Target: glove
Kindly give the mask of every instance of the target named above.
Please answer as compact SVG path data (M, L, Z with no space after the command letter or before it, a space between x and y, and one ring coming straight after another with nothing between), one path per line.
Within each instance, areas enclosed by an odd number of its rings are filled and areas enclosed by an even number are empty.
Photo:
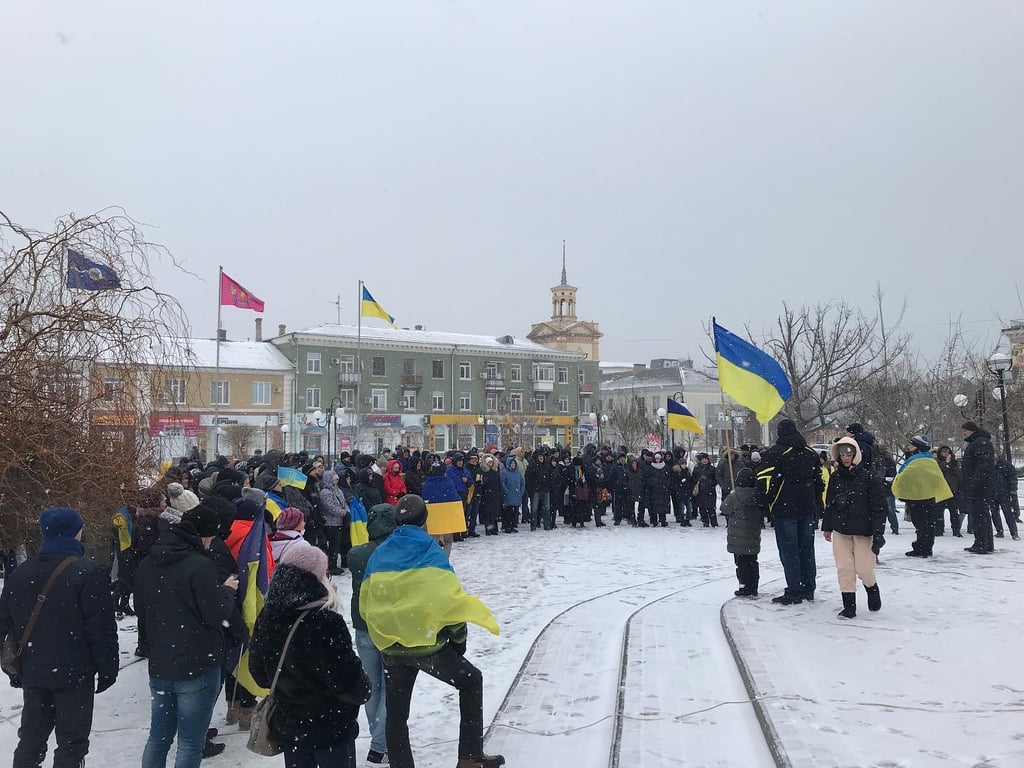
M114 685L117 676L98 675L95 693L98 694L102 693Z
M467 649L467 645L466 640L462 642L453 642L451 643L453 647L460 656L464 656Z
M17 689L22 687L22 683L20 677L16 675L10 675L9 678L9 682L11 687Z
M873 537L872 551L876 556L880 553L880 549L885 546L886 541L883 534L875 534Z

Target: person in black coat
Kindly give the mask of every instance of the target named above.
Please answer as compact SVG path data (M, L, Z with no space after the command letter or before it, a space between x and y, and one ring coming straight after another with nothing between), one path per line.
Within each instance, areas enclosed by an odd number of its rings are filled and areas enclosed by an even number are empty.
M936 536L944 536L944 519L946 510L949 510L950 526L953 537L962 537L961 528L962 523L959 506L959 491L961 479L961 468L950 446L943 445L938 448L937 460L941 471L952 493L953 497L939 504L936 516Z
M696 496L694 497L703 527L718 527L717 515L715 511L717 478L716 467L711 464L708 454L700 452L697 456L697 465L693 468L691 494L696 490Z
M221 581L215 563L203 553L218 534L222 522L213 508L201 505L184 514L181 521L163 533L139 568L137 584L142 598L137 612L140 625L145 624L149 640L149 672L152 707L150 731L142 759L143 766L163 766L176 734L178 739L176 766L199 766L212 713L220 689L226 642L222 626L232 615L238 582L234 574Z
M1018 541L1019 537L1014 502L1017 492L1018 480L1015 468L1004 456L995 461L992 487L991 508L991 513L996 532L995 537L1000 538L1004 537L1003 525L1000 519L1000 509L1005 518L1007 527L1013 540Z
M409 467L404 476L407 493L422 496L423 483L427 475L422 457L416 456L409 460Z
M292 548L286 551L273 576L264 607L255 624L250 645L249 668L257 684L270 689L288 635L296 621L302 616L284 656L282 668L274 694L276 705L269 727L270 740L284 750L286 768L314 768L318 766L356 766L355 739L359 731L357 721L360 706L370 698L370 685L352 645L351 637L339 609L338 597L327 581L327 558L320 549L311 547Z
M613 497L612 507L613 511L613 524L617 526L625 520L632 526L636 525L634 502L627 466L627 458L625 454L620 454L608 474L608 485Z
M965 551L975 554L991 554L994 550L992 519L989 508L995 465L994 451L990 433L982 429L974 422L968 421L961 426L961 435L967 444L961 459L961 511L967 512L969 525L974 531L975 543Z
M876 558L885 541L884 535L887 512L886 493L883 480L867 467L860 466L861 452L858 442L851 437L843 437L831 446L831 456L839 464L829 479L822 525L824 539L832 543L843 604L839 617L847 619L856 617L856 584L858 575L868 595L868 609L875 612L881 608L880 592L875 575Z
M777 425L777 443L762 454L762 467L758 472L756 489L759 506L772 515L780 559L784 569L787 585L785 593L773 599L776 604L791 605L813 599L816 586L816 567L814 549L814 523L821 506L825 488L818 454L807 443L792 420L784 419Z
M569 511L566 502L566 493L568 486L568 476L569 468L568 459L563 459L557 454L552 454L550 461L550 476L551 528L557 528L556 518L560 515L564 522L568 520Z
M647 477L648 496L652 527L660 524L662 528L668 526L667 519L671 501L671 488L673 480L672 471L664 461L661 453L656 453L650 467Z
M754 471L748 467L743 467L735 474L735 487L722 504L722 513L728 521L727 540L727 551L734 555L734 559L739 587L734 593L737 597L758 597L759 577L758 556L761 544L762 516L756 501L754 492L755 478Z
M546 531L551 528L553 521L552 509L551 476L554 470L553 463L548 461L546 455L539 449L534 452L525 470L526 495L530 498L531 530L535 530L542 525Z
M55 768L80 766L88 753L95 695L112 687L118 674L118 645L113 603L109 592L107 574L85 563L81 536L83 525L81 514L69 507L45 510L40 519L42 542L39 552L7 575L0 599L0 639L21 640L44 583L61 563L71 557L51 588L21 658L21 673L10 679L12 687L23 687L23 705L17 745L13 757L13 766L40 766L45 759L50 734L56 729Z
M487 455L484 459L481 468L480 480L476 492L479 497L479 519L485 525L485 535L499 535L498 524L502 508L502 490L499 472L494 456Z
M693 485L691 473L686 461L684 453L680 453L675 461L671 466L672 474L671 495L674 515L680 526L691 527L689 508Z

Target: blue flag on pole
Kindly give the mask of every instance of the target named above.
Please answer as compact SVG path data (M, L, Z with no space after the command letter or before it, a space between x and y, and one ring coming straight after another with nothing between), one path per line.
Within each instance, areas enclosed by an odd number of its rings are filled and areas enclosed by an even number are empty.
M67 254L67 267L66 284L69 289L77 289L93 291L122 287L118 273L109 266L90 260L79 252L68 249Z

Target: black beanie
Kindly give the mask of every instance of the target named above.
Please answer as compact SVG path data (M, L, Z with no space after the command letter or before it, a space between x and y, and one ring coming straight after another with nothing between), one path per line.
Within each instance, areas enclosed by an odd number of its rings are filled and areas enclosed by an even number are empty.
M973 421L968 420L961 425L961 429L972 432L978 432L980 428L977 424Z
M798 434L798 431L794 422L789 419L784 419L778 423L777 434L780 438L785 436Z
M217 510L208 505L204 502L198 506L184 513L182 517L182 522L190 523L200 537L212 537L217 536L220 528L220 520Z

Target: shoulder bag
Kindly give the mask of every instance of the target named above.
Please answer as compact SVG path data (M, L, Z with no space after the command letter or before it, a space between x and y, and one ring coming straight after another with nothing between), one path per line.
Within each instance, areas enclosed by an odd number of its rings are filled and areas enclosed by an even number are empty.
M247 747L249 751L262 756L277 756L284 750L270 740L269 725L276 706L274 694L288 648L300 622L311 610L306 610L301 613L292 626L282 649L271 686L268 695L259 701L253 711L249 737Z
M67 557L55 567L36 599L36 602L20 641L15 641L13 637L4 639L0 650L0 669L9 676L15 677L21 675L21 656L27 646L37 620L51 590L62 571L79 558L73 557Z

